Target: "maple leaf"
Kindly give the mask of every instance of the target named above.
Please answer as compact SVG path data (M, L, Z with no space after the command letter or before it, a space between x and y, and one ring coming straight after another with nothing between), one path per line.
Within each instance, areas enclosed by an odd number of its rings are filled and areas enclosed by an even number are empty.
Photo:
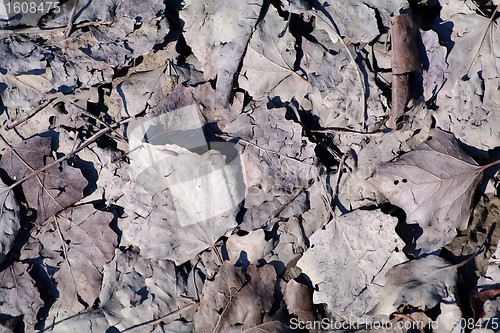
M373 177L368 180L393 204L400 207L405 211L408 223L412 224L417 223L423 230L423 234L417 241L417 248L423 253L430 253L449 243L456 234L456 228L461 230L466 229L471 212L473 201L473 195L482 178L482 170L498 162L484 166L480 166L461 149L454 136L438 129L431 129L429 139L398 159L384 164L378 167Z

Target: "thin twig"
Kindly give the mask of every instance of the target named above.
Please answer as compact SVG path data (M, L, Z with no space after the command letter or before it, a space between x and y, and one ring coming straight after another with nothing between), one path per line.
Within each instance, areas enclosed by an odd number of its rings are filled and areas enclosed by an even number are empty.
M73 7L68 20L68 24L65 31L64 35L67 39L68 38L73 30L73 25L75 18L76 12L78 8L79 2L79 0L76 0L76 1Z
M24 116L12 122L5 127L7 131L8 130L12 129L21 124L25 122L32 117L42 110L46 107L56 99L56 97L52 97L41 104L35 108L30 112Z
M362 132L347 128L342 128L339 127L335 128L327 128L315 130L310 130L311 133L322 133L331 134L340 132L347 133L361 134L366 135L381 135L385 134L385 133L379 130Z
M125 329L125 330L120 331L120 333L128 332L136 329L137 328L148 325L152 325L157 324L163 322L168 324L169 323L175 320L170 317L172 317L176 316L183 312L188 310L194 306L198 304L199 303L195 301L181 308L161 317L160 318L147 321L130 327Z
M301 161L297 159L269 149L263 148L252 142L241 138L239 137L233 137L226 134L214 134L218 137L228 140L238 140L238 144L239 143L243 145L249 145L267 153L270 153L275 154L284 158L287 159L293 160L297 162L302 163L309 165L313 165L302 161Z
M95 116L79 105L72 101L70 101L70 103L79 109L82 114L95 120L99 123L110 129L110 131L114 134L121 140L126 143L128 142L127 139L114 129L110 127L111 126L99 118Z
M36 27L16 29L4 30L0 30L0 37L10 36L14 34L29 34L40 35L51 34L57 32L63 32L67 30L67 26L58 26L56 27L50 27L42 28ZM101 26L108 26L112 24L112 21L103 21L99 22L84 22L73 25L74 30L92 26L94 27Z
M7 189L10 190L23 183L27 180L41 173L62 162L70 158L79 152L84 149L97 140L103 135L109 132L111 128L104 128L96 133L88 139L79 147L75 150L68 154L48 164L42 168L36 170L32 172L20 180L17 181L8 187ZM132 118L129 118L116 123L112 126L119 126L132 120ZM0 137L3 141L8 142L3 138L0 134Z

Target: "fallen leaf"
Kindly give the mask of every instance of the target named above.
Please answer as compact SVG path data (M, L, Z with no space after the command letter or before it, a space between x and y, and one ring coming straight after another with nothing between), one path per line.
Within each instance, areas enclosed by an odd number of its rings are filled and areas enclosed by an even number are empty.
M321 12L322 16L327 18L335 24L340 36L346 36L354 43L368 43L374 40L379 34L379 29L377 25L376 12L375 8L369 5L369 3L358 3L347 0L336 0L338 1L333 1L324 6L319 7L317 12Z
M20 208L12 190L5 185L0 178L0 263L4 261L8 252L9 252L14 244L14 242L20 228Z
M258 260L264 258L272 249L272 241L266 239L264 229L259 229L249 232L248 234L240 236L236 234L231 235L227 240L225 245L226 245L229 261L233 264L238 264L238 266L245 268L250 264L258 264Z
M188 2L180 14L180 18L185 22L183 34L195 55L201 62L207 80L217 78L216 85L216 103L225 107L229 104L233 87L233 81L240 65L248 43L258 21L263 2L262 0L250 0L234 2L233 6L228 6L222 1L212 1L204 0L202 1Z
M132 182L124 191L124 196L127 203L126 209L129 215L121 226L124 240L141 248L141 255L147 258L168 259L180 264L195 257L198 253L214 245L219 238L237 225L235 217L244 197L245 185L243 181L240 158L233 143L221 142L207 142L202 128L203 124L199 111L194 104L167 112L151 119L143 119L129 127L131 171Z
M439 37L436 32L430 30L426 31L420 30L420 35L425 49L426 59L423 66L423 75L424 97L425 101L429 101L431 98L436 97L437 94L442 87L445 81L444 75L448 66L446 59L447 52L446 48L439 43Z
M15 75L25 74L37 70L45 70L47 62L43 61L44 55L44 49L34 41L24 36L16 35L11 34L8 38L2 38L0 42L0 54L2 54L2 63L0 66L1 73L7 73Z
M216 96L217 92L213 90L209 82L195 87L187 87L183 85L176 86L160 103L162 110L173 110L185 107L196 107L204 118L206 123L216 123L221 131L224 131L226 125L236 117L241 114L243 107L243 97L237 93L233 96L232 102L225 107L221 107L216 101Z
M328 313L334 313L339 316L351 316L360 317L375 305L377 297L382 294L380 284L383 284L383 274L393 265L403 262L406 258L401 250L404 244L394 231L397 219L378 211L356 210L330 221L324 228L317 231L309 238L310 246L296 264L310 280L315 289L313 300L315 304L326 303Z
M28 248L38 249L38 255L42 257L45 264L56 270L53 277L57 285L58 297L55 303L51 308L52 315L57 316L60 312L75 314L92 307L98 298L101 287L103 271L103 266L112 259L117 242L117 236L109 226L114 216L110 213L96 210L91 204L74 207L65 210L56 216L52 222L44 227L35 237L30 239L27 245ZM36 251L29 252L34 255Z
M478 320L483 319L485 324L488 324L488 318L493 318L498 317L500 305L500 289L498 286L498 281L500 281L500 241L497 241L495 251L489 259L486 271L479 279L477 283L477 290L475 290L471 298L471 306L473 310L475 319ZM490 325L495 322L490 321Z
M500 83L500 72L498 68L498 56L500 52L498 41L500 30L495 20L499 15L490 18L484 17L475 12L475 8L456 12L448 20L439 24L435 29L440 33L440 37L445 43L449 50L447 58L448 65L445 75L446 81L436 101L439 108L435 114L436 126L451 132L462 142L482 150L490 150L500 145L500 115L494 111L500 107L500 95L497 90ZM449 5L456 5L452 0Z
M45 328L46 331L52 333L73 333L77 332L94 333L99 333L106 332L110 327L110 326L102 310L98 309L93 311L81 313L75 316L69 313L61 312L56 321L52 323Z
M449 332L455 332L457 333L461 331L460 325L463 320L464 315L462 312L462 307L460 303L457 299L458 295L453 294L455 293L450 293L443 298L440 303L439 307L440 313L437 317L433 323L431 321L431 326L438 327L444 331Z
M397 160L379 166L374 175L369 181L393 204L405 210L407 223L412 224L417 223L423 230L422 236L418 239L416 244L421 253L431 253L452 241L456 234L456 229L466 229L472 209L473 195L482 178L482 172L485 167L478 166L476 162L462 150L452 135L438 129L431 129L429 139Z
M392 313L395 312L400 305L410 305L424 310L432 308L439 304L439 302L449 294L454 294L457 275L457 267L441 257L430 255L423 258L414 260L400 264L389 269L385 276L385 283L383 289L380 294L380 302L368 313L372 315L382 314L388 316Z
M319 117L319 124L323 127L341 127L360 128L365 116L368 128L373 129L386 113L387 100L376 83L376 76L368 72L367 76L362 76L361 72L366 70L362 61L356 62L351 61L356 55L355 49L351 46L346 46L331 36L321 43L314 43L306 39L301 40L303 55L300 65L307 75L311 88L306 100L302 105L303 109L310 110L313 115ZM370 111L367 115L363 114L363 103L366 103ZM312 104L308 107L307 102Z
M295 39L287 30L282 36L280 35L285 27L285 23L279 15L275 7L269 6L263 19L258 23L256 31L253 34L248 46L238 80L239 86L247 91L255 100L265 100L269 97L271 99L278 95L282 102L289 101L294 97L300 104L310 88L310 83L295 70L294 65L296 58L295 43Z
M37 322L36 316L43 303L33 280L28 273L28 265L19 262L15 262L0 273L0 314L15 317L22 315L26 331L34 331L34 326Z
M294 280L290 280L287 284L285 291L284 298L288 309L291 314L296 315L299 320L305 322L312 322L317 319L316 313L312 299L313 291L312 289L304 285L299 283Z
M271 222L269 218L292 215L305 210L306 198L299 191L305 190L318 175L319 169L314 151L314 145L303 135L301 126L286 118L286 108L270 109L258 102L249 112L244 112L226 126L225 131L230 135L224 139L229 140L233 139L239 143L238 147L243 170L243 176L246 188L245 197L245 207L249 209L240 227L248 231L256 229Z
M252 264L245 273L239 268L226 261L222 265L214 280L206 282L200 302L200 306L193 318L195 331L200 333L235 332L259 332L267 329L273 332L287 332L285 326L278 322L263 322L263 315L270 313L273 305L276 281L276 273L273 266L268 265L258 268Z
M132 251L123 252L116 249L114 260L104 266L104 273L103 284L100 294L101 307L110 325L114 326L121 331L132 327L136 325L140 325L182 309L193 304L192 296L187 287L186 276L169 260L153 260L141 258L138 254ZM133 332L142 333L149 333L152 329L152 325L144 325L134 328Z
M80 170L69 166L65 163L54 166L36 175L25 181L22 185L24 195L30 207L37 210L37 217L36 222L39 226L50 217L75 203L83 197L83 190L87 185L87 181L82 175ZM42 168L54 160L51 153L51 139L37 136L30 139L25 140L7 151L0 161L0 168L4 169L11 178L15 180L19 180L38 169Z

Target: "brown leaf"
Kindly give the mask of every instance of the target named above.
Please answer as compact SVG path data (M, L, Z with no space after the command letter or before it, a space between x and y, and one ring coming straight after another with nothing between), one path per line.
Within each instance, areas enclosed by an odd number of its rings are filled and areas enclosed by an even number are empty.
M43 304L39 294L34 284L33 280L28 273L28 265L22 263L16 262L0 273L0 313L14 317L22 315L26 326L26 331L32 331L34 325L37 321L36 316L39 309Z
M417 28L415 24L412 20L411 16L407 15L397 15L391 19L391 26L392 54L391 58L392 64L392 73L398 75L420 70L419 55L416 39Z
M312 321L316 320L316 315L312 298L313 290L308 287L293 280L290 280L287 284L284 297L288 309L290 313L297 316L299 320L304 322L308 321L312 322Z
M432 129L428 140L397 160L389 162L378 167L373 177L369 180L391 203L404 209L407 217L407 223L418 223L423 230L423 235L417 240L417 249L421 249L422 253L429 253L449 243L456 234L456 227L461 230L466 229L471 212L473 194L482 178L482 172L485 167L478 166L475 161L462 150L453 136L438 129Z
M62 304L56 303L53 309L62 306L62 310L77 313L93 305L100 293L104 265L112 259L114 254L114 249L117 245L117 236L109 226L109 224L113 218L113 214L96 210L92 205L88 204L65 210L57 217L51 225L47 225L34 242L39 243L40 253L44 259L45 264L58 269L54 276L59 293L59 299ZM35 244L29 244L31 248Z
M500 295L500 288L496 288L492 289L488 289L477 292L476 294L472 296L470 301L471 303L471 307L474 313L474 318L477 320L483 317L485 314L483 307L486 301L494 299Z
M37 210L37 218L36 223L40 225L50 217L78 201L83 197L83 190L88 183L79 170L61 163L61 165L52 167L47 170L36 175L26 181L22 184L23 192L30 207ZM43 167L54 160L51 154L51 139L38 136L25 140L5 153L0 163L0 168L4 169L11 178L15 180L21 179L34 171Z
M272 332L280 332L279 328L284 326L277 322L263 322L263 314L270 312L273 304L276 279L276 273L273 266L268 265L258 268L252 264L247 271L247 278L240 268L235 267L230 263L225 261L213 281L207 281L203 290L203 295L200 301L200 307L193 319L195 331L200 333L231 332L251 332L266 331L262 326L270 328Z
M420 69L419 57L419 53L416 42L416 34L417 30L416 26L413 22L411 16L407 15L397 15L391 19L391 30L392 52L391 60L392 64L392 94L391 117L387 125L393 128L396 126L396 119L403 115L406 105L410 99L409 78L409 73Z

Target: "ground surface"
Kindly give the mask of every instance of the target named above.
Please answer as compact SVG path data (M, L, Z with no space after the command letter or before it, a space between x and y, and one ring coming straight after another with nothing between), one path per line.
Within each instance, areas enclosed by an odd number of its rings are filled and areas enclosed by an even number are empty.
M315 332L323 330L371 332L499 332L500 326L499 216L500 102L500 31L498 27L498 1L333 1L238 1L229 6L226 1L71 1L54 8L40 1L42 11L28 15L10 1L0 2L0 155L0 332ZM391 16L411 14L414 66L406 70L395 70ZM409 104L392 82L409 72ZM403 99L400 118L392 95Z

